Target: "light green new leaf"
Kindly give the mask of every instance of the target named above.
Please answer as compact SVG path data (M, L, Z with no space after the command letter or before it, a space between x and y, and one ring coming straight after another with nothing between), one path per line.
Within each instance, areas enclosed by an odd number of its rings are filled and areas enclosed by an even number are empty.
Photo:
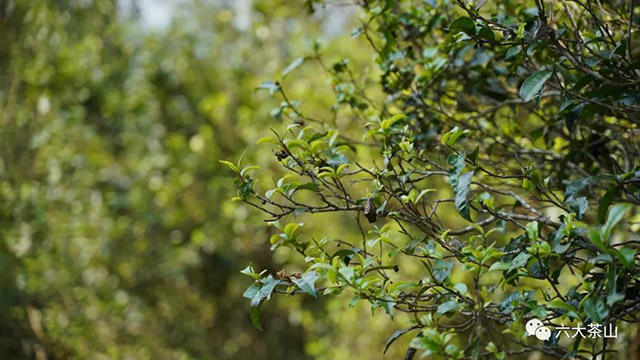
M488 272L497 271L503 271L509 269L510 265L509 263L502 262L498 261L491 265L491 266L488 271Z
M529 76L523 83L520 89L519 96L526 102L532 100L536 94L540 91L546 82L551 76L554 72L551 70L541 70Z
M227 165L230 169L239 174L240 173L240 169L234 164L228 161L223 160L219 160L220 163Z
M537 221L529 222L526 226L526 232L527 236L531 241L535 242L537 239L539 232L538 225Z
M282 71L282 75L283 77L285 76L289 73L294 70L304 62L306 58L305 57L301 57L296 59L292 62Z

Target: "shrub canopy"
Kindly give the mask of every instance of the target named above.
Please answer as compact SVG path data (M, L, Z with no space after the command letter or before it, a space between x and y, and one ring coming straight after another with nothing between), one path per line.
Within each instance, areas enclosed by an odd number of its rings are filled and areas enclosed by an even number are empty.
M621 334L631 334L640 306L636 256L640 192L639 146L640 74L637 10L633 2L612 1L409 1L371 0L361 2L362 24L351 33L355 41L366 40L375 53L375 70L342 59L334 62L319 46L283 70L282 77L292 76L303 63L318 62L331 80L336 102L326 116L308 113L303 104L290 97L284 81L268 81L259 86L283 102L272 113L286 122L258 142L271 149L284 174L269 189L255 184L255 167L226 162L237 173L238 199L264 211L277 229L271 239L272 249L287 248L299 254L308 265L304 272L261 272L250 265L244 272L256 280L246 292L255 326L260 327L260 307L274 293L306 293L312 296L350 294L353 302L366 301L389 315L403 311L413 316L406 329L392 334L387 347L405 332L414 337L405 356L410 360L416 352L438 358L508 358L541 351L547 358L591 358L617 350L623 357L631 347ZM350 220L362 233L359 239L328 238L320 231L304 233L301 221L313 222L320 213L335 213ZM619 338L565 336L558 328L583 324L618 327ZM553 332L546 342L526 335L525 324L535 317Z

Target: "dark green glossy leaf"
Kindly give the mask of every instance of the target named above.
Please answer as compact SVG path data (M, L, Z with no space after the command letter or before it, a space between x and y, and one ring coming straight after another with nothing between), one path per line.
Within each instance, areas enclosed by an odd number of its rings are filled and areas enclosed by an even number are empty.
M584 309L586 314L593 322L598 323L602 323L602 322L608 314L608 310L605 305L601 298L594 299L589 297L584 303Z
M405 334L411 331L416 329L416 327L412 327L408 328L395 331L387 341L384 348L383 354L387 354L386 353L391 345L400 337Z
M617 289L617 282L618 276L617 267L616 263L610 263L607 274L607 281L606 285L607 293L607 298L606 300L607 306L611 307L618 302L623 300L625 297L623 293L619 293Z
M462 175L460 175L465 166L465 156L464 152L459 154L453 154L448 157L448 163L453 166L449 173L449 177L451 186L454 193L454 200L456 208L461 215L467 220L471 221L468 197L473 172L468 172Z
M476 33L476 29L474 21L470 18L466 17L461 17L457 19L451 24L450 28L453 32L455 30L464 32L468 34L469 35L475 35Z
M619 192L618 186L613 186L606 191L601 200L598 209L598 219L601 224L604 224L609 207L611 203L615 197Z
M462 175L456 179L452 179L452 185L454 193L454 198L455 206L460 215L467 220L471 221L469 202L468 197L472 180L474 173L471 171Z
M525 80L521 86L519 94L522 99L526 102L532 100L535 95L540 92L540 91L546 82L551 76L554 72L551 70L541 70L531 75Z
M575 195L585 187L592 184L605 180L611 180L615 178L610 175L596 175L598 176L586 177L575 181L571 183L566 187L565 194L565 201L570 198L571 198Z
M478 33L479 37L489 41L494 41L495 39L495 35L493 31L490 27L486 26L483 26Z
M505 297L502 301L499 306L499 310L504 314L509 314L512 312L519 302L520 297L520 293L516 292L513 292L513 293Z
M528 268L529 274L530 276L536 279L546 279L548 275L549 271L548 267L540 262L541 261L536 261Z
M250 315L251 321L254 327L262 332L263 330L260 320L261 308L261 303L253 307L252 305L250 308Z

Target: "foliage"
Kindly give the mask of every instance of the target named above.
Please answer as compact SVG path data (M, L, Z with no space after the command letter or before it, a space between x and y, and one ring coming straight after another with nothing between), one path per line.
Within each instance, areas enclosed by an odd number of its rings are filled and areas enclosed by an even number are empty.
M237 198L268 214L276 230L270 241L273 249L287 248L300 255L309 266L300 274L258 272L251 267L245 272L256 280L248 292L253 322L258 325L259 309L272 293L352 294L354 304L362 300L390 315L401 311L413 316L405 330L393 334L388 345L406 333L414 335L405 358L411 359L416 352L436 358L511 358L536 351L554 358L594 358L614 348L622 359L630 350L623 340L552 338L545 343L527 337L524 324L533 317L550 326L596 323L617 325L623 333L632 334L631 325L637 323L640 266L636 263L638 206L640 202L639 126L638 23L635 4L621 1L530 1L472 2L442 0L412 1L373 0L361 2L363 20L352 36L365 39L376 54L377 74L344 59L330 64L320 46L282 71L291 78L302 61L318 63L330 78L336 98L329 117L312 115L290 96L284 82L270 81L259 86L284 102L273 114L290 122L258 142L272 147L277 161L286 175L275 181L275 187L256 186L250 167L228 164L236 174ZM305 232L300 219L313 224L314 218L325 212L352 219L362 233L359 241L325 237L322 230Z
M239 271L250 258L257 266L273 268L277 265L264 255L269 249L252 240L265 233L257 218L226 197L231 186L220 174L225 168L217 159L239 156L264 128L270 107L254 91L256 83L291 62L299 40L317 32L321 22L295 18L305 7L285 1L254 1L249 11L254 19L247 29L236 27L234 7L190 2L182 5L173 26L156 31L141 31L136 19L128 19L117 2L102 0L89 1L19 0L0 2L0 359L305 359L306 330L275 305L264 317L281 326L279 332L258 337L243 307L236 306L242 291ZM269 54L269 63L253 55L257 51ZM286 32L274 30L286 23Z

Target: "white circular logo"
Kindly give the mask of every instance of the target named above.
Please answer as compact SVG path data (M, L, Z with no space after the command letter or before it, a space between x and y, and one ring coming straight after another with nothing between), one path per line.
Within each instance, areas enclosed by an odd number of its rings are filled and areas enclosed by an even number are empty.
M542 321L534 318L528 321L525 326L528 336L536 336L540 340L546 340L550 339L551 335L551 330L543 325Z

